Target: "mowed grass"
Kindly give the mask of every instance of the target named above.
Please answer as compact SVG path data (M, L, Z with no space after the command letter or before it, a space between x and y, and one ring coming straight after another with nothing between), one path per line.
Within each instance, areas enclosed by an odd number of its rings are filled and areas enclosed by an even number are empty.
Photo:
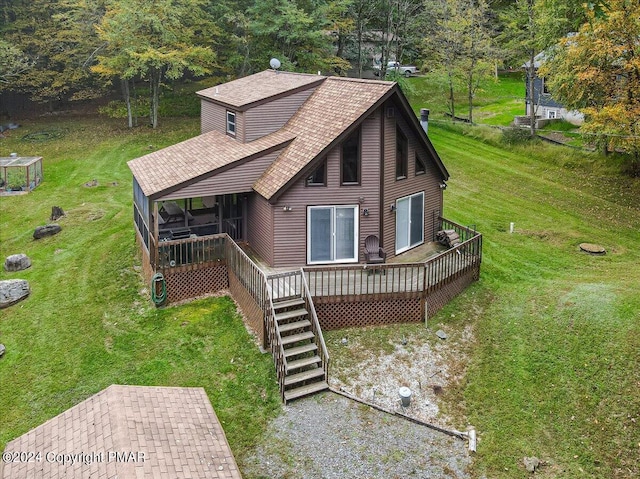
M513 120L515 115L523 115L525 111L525 85L523 72L518 71L500 74L498 78L490 78L482 81L474 96L474 104L473 119L475 123L503 126L508 126ZM408 95L415 112L419 114L419 108L429 108L431 113L430 118L439 121L445 118L445 112L449 112L448 104L449 88L446 76L438 72L429 72L422 76L414 77L408 80L412 90ZM467 93L461 85L456 85L454 89L455 107L455 116L468 118L468 104Z
M485 239L481 280L446 307L435 320L460 329L471 321L476 332L465 379L447 394L447 412L466 419L478 429L479 441L473 475L497 478L529 477L523 466L524 456L536 456L545 462L535 477L584 477L603 478L640 476L640 250L640 181L619 175L619 164L605 162L602 157L540 144L507 150L478 141L451 129L432 128L429 135L452 175L445 193L445 216L466 224L475 224ZM606 256L591 256L578 250L581 242L597 243L607 248ZM515 233L509 234L510 222L515 222Z
M268 354L261 354L245 328L232 300L226 297L204 299L181 306L155 309L149 299L148 286L142 280L132 221L132 180L126 161L199 133L199 120L167 119L156 132L144 127L131 131L122 127L122 121L88 118L28 121L0 143L1 155L17 152L23 156L38 155L44 156L44 181L32 194L0 198L0 258L23 252L32 257L33 267L17 274L0 271L0 279L20 278L29 280L32 294L24 301L0 312L0 342L6 345L6 354L0 361L0 447L15 438L111 384L119 384L204 387L224 427L233 450L241 463L244 452L254 445L269 418L277 414L280 406L272 359ZM46 224L53 205L63 208L67 215L57 221L63 228L60 234L36 241L31 237L35 226ZM56 130L62 137L34 143L21 140L26 133ZM84 185L94 179L99 183L95 188Z

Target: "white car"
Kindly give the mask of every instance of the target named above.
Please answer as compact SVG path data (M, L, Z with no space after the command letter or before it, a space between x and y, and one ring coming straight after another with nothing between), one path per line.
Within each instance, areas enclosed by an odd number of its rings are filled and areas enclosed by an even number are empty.
M416 66L408 65L403 65L396 61L388 61L387 66L386 73L388 74L394 71L408 78L414 74L418 73L418 70ZM380 62L373 65L374 75L379 76L381 67Z

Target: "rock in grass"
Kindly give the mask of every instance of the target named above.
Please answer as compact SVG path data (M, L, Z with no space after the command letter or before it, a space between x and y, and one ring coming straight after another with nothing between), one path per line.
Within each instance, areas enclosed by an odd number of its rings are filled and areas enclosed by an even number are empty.
M60 232L62 228L57 224L54 223L41 226L36 228L33 234L34 239L40 239L47 236L51 236L56 234Z
M3 356L6 350L5 346L3 345L5 344L0 344L0 359Z
M31 261L29 257L25 254L15 254L8 256L5 260L4 267L6 271L10 272L21 271L26 269L31 266Z
M526 470L531 473L535 472L536 468L538 468L540 464L540 460L536 457L524 457L523 461L525 466Z
M440 329L440 330L437 331L436 334L439 338L443 340L447 339L448 336L447 335L444 331Z
M30 292L29 284L27 280L17 279L6 280L0 281L0 309L6 308L22 300L28 296Z

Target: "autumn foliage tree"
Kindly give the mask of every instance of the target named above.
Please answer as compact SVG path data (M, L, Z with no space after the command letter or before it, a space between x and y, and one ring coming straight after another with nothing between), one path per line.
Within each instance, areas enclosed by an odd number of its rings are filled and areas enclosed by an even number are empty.
M548 84L554 96L568 108L582 111L586 115L582 131L592 137L598 145L607 150L621 149L631 154L634 172L640 175L640 2L627 0L609 0L603 7L603 14L595 9L589 12L589 21L582 26L577 34L563 39L541 69L540 74L548 76Z

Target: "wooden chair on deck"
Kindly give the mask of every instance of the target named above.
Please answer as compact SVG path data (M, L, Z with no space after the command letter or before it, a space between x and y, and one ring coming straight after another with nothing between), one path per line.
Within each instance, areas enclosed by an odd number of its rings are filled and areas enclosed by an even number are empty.
M365 261L367 265L384 264L386 261L386 253L383 248L379 244L379 238L375 235L370 235L365 238L365 248L364 246ZM376 272L376 268L372 268L368 272L369 275L372 271ZM386 273L384 269L382 269L384 275Z

